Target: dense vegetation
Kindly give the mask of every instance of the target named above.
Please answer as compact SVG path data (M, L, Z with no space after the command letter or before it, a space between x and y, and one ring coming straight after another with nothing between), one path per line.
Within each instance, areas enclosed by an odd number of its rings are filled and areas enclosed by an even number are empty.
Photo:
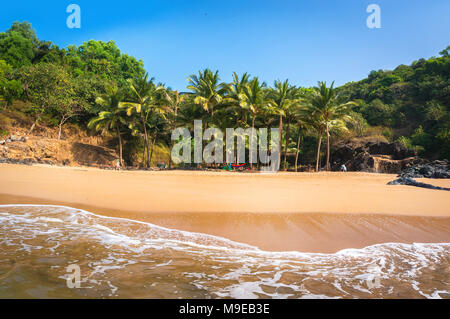
M15 100L25 101L19 111L34 119L29 132L41 123L59 128L58 138L62 138L65 124L69 122L96 135L96 131L116 137L120 158L129 165L150 166L155 145L171 146L170 133L176 126L183 126L193 130L193 119L202 119L206 127L278 127L282 133L279 142L283 150L280 161L283 168L297 168L297 164L315 164L316 168L330 169L332 146L338 141L374 135L382 135L389 140L398 139L407 146L421 151L424 156L450 158L450 123L449 119L450 71L449 47L441 53L441 57L414 62L412 66L400 66L393 71L372 71L367 79L337 88L321 82L314 88L294 87L288 80L275 82L272 87L246 73L239 75L234 73L232 83L222 83L217 72L205 69L189 77L188 93L175 91L149 77L144 70L143 62L120 52L115 43L90 40L77 47L60 48L50 42L39 40L30 24L15 22L10 29L0 35L0 104L2 109L13 108ZM0 134L4 132L0 116Z
M348 98L358 100L359 106L355 108L371 126L381 126L392 129L398 136L391 136L398 139L407 146L415 148L425 157L433 157L450 158L450 46L440 53L441 57L434 57L427 60L423 59L414 62L411 66L401 65L392 71L372 71L367 78L361 81L347 84L340 88L342 94Z

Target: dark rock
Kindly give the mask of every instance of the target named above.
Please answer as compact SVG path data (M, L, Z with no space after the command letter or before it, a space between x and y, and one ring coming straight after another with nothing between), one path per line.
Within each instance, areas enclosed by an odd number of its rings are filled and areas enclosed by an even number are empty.
M434 161L429 163L425 163L413 165L403 170L399 175L399 177L420 178L436 178L445 179L450 178L450 164L445 160L441 161Z
M406 185L420 187L429 189L440 190L450 191L450 188L441 187L419 182L413 179L414 178L405 177L401 177L397 179L388 183L388 185Z
M439 187L424 183L418 182L413 178L432 178L439 179L437 178L445 179L450 178L450 164L445 160L443 161L436 161L429 163L412 165L401 172L398 176L399 178L395 180L388 183L388 185L409 185L418 187L422 187L430 189L445 190L450 191L450 188Z
M336 170L343 164L351 171L379 172L382 173L398 173L407 165L415 160L415 152L408 149L400 143L373 142L369 142L365 144L358 146L344 145L335 150L332 156L333 160L333 169Z
M390 155L393 160L399 160L410 157L414 157L416 155L414 151L407 148L402 144L398 142L391 143L379 142L373 143L375 142L371 142L366 144L369 153L379 155Z

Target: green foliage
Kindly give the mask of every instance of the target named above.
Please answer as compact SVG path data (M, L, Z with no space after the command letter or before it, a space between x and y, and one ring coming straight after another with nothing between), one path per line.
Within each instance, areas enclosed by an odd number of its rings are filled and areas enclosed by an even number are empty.
M9 132L0 128L0 137L4 137L9 135Z
M2 114L0 114L0 129L3 128L10 126L11 122L11 119L8 117Z
M217 70L213 73L210 69L206 69L198 72L198 76L194 74L190 75L188 79L189 84L187 88L193 91L195 95L194 103L201 105L204 109L206 111L210 113L212 117L214 116L215 106L220 103L221 103L223 99L222 95L226 92L226 86L220 82L220 78Z
M425 148L431 145L432 143L432 135L427 133L424 131L422 126L420 125L414 132L411 136L411 141L413 145L423 146L421 147Z
M20 123L30 123L30 113L36 122L41 119L60 127L69 121L80 127L90 127L114 132L126 152L145 151L140 155L124 154L130 162L142 157L150 165L152 151L156 145L170 145L170 130L179 125L192 129L193 119L203 119L205 125L220 127L280 127L279 145L284 144L285 155L295 151L301 153L306 163L319 162L321 155L327 154L326 163L330 163L330 149L334 141L350 136L363 139L370 135L383 136L391 141L401 134L398 140L408 147L420 150L424 156L450 158L450 46L441 52L441 56L415 61L411 66L401 65L392 71L374 70L362 81L349 83L339 88L320 83L317 88L298 88L286 81L276 81L272 87L246 73L239 76L234 72L231 84L221 82L218 72L206 69L188 77L190 93L178 93L158 84L145 73L143 62L121 52L113 41L106 42L91 40L79 46L70 46L62 49L48 41L40 41L28 22L15 22L6 32L0 33L0 107L8 120L22 117ZM321 148L322 139L326 139L326 153ZM300 150L294 149L301 139ZM14 118L8 112L17 112ZM5 125L10 122L3 119ZM14 109L19 104L20 110Z
M70 118L78 114L86 102L80 98L75 88L75 83L71 75L65 67L49 63L40 63L34 65L23 67L17 70L17 77L23 83L27 100L31 102L28 107L27 111L35 117L36 123L45 115L51 115L51 118L57 119L57 122L49 121L58 124L60 128L59 139L61 136L61 126Z
M439 150L439 157L443 159L450 159L450 122L447 122L446 124L441 127L436 135L436 139L437 141L441 146Z
M429 156L441 154L440 150L446 147L437 137L438 132L446 131L442 128L450 121L450 46L440 52L441 57L433 57L427 60L423 59L416 61L410 66L400 65L393 71L372 71L367 78L361 81L349 83L340 88L341 93L351 99L361 99L361 104L355 110L363 115L370 125L390 127L407 134L411 139L412 146L419 146L424 149L422 154ZM413 131L416 127L421 129Z
M138 61L133 57L122 53L113 41L106 42L91 40L84 43L78 47L74 46L68 46L66 57L67 62L72 68L75 76L88 75L92 76L94 75L99 76L104 80L110 81L114 80L120 85L124 85L126 80L131 78L142 77L145 73L142 61Z
M34 57L33 47L36 40L36 36L29 23L25 23L21 24L16 21L11 28L6 32L0 34L0 58L15 68L25 65L30 65Z
M362 137L365 133L367 129L369 126L366 120L361 113L353 112L349 112L349 118L347 119L348 127L348 128L353 130L356 134L358 137Z
M22 85L19 81L10 79L12 71L11 66L7 64L4 60L0 60L0 102L6 105L11 104L14 100L19 98L22 92Z
M413 149L413 146L410 139L404 136L400 136L397 140L397 142L401 143L401 144L409 149Z

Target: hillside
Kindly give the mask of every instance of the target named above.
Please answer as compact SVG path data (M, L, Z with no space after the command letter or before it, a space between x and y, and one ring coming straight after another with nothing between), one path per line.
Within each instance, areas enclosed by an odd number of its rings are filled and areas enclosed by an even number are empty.
M361 114L369 125L385 127L392 130L392 138L397 139L409 147L418 149L422 156L434 158L450 158L450 47L440 52L440 57L433 57L427 60L423 59L413 62L411 66L401 65L391 71L387 70L372 71L367 78L357 82L349 83L340 88L341 94L352 100L358 100L359 106L354 110Z
M62 138L58 139L58 128L52 126L47 123L38 123L30 135L30 128L33 123L33 119L25 114L16 110L24 107L23 103L16 102L8 108L8 110L0 110L0 126L2 130L0 137L0 162L31 164L42 164L72 166L89 166L105 168L112 168L114 162L118 157L116 141L112 136L105 135L91 134L87 131L73 124L64 126ZM152 163L155 167L158 162L167 162L167 150L157 146L155 148L154 157ZM138 162L133 164L138 167Z

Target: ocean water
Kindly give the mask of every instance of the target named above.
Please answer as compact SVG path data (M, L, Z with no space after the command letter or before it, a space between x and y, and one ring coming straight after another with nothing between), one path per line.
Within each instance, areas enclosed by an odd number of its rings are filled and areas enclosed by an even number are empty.
M416 243L412 244L390 243L380 244L358 249L345 249L333 254L290 252L267 252L252 246L209 235L169 229L155 225L126 219L101 216L82 210L68 207L35 205L0 205L0 298L443 298L450 299L450 243L428 244ZM69 288L75 282L73 269L79 270L79 286Z

